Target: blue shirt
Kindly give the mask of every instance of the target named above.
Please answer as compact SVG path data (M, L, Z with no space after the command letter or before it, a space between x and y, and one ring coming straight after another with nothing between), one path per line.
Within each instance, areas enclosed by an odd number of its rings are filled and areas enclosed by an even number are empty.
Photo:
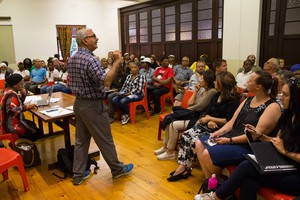
M31 75L30 75L32 79L33 82L42 82L44 79L46 75L46 69L42 68L38 69L40 70L34 69L31 71Z
M72 92L76 97L80 99L91 100L96 100L105 98L105 89L103 84L106 74L99 60L95 57L91 51L85 48L78 47L78 50L70 59L67 66L68 67L69 81L69 87L71 88Z

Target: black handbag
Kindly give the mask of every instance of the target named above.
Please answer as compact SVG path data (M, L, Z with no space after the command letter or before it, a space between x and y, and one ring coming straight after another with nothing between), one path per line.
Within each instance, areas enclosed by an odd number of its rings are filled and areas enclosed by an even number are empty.
M35 144L31 141L27 139L18 139L15 143L15 151L19 153L21 156L23 160L24 167L32 167L41 164L41 161L39 153L37 148Z

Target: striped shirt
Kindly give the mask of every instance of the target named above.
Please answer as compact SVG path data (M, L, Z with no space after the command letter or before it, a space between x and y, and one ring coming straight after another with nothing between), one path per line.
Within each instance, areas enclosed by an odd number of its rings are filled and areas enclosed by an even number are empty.
M134 94L138 95L139 94L143 94L144 92L145 77L140 75L138 75L132 80L131 81L132 74L129 74L126 78L126 79L122 87L121 91L124 91L126 95L126 93Z
M95 57L91 51L85 48L79 47L77 52L71 57L68 63L69 85L73 93L77 98L87 100L96 100L105 98L105 89L103 84L106 74L99 60Z

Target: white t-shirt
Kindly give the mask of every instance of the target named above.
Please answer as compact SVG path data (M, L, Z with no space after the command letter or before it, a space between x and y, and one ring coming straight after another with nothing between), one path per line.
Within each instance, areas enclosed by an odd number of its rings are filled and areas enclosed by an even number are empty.
M59 73L59 74L58 78L59 77L64 81L56 81L55 84L59 84L58 83L66 86L66 84L67 83L63 82L67 80L68 72L67 71L63 72L62 69Z
M237 74L236 77L237 86L240 88L246 89L247 87L247 83L250 77L250 76L253 72L250 70L249 72L245 73L244 72L244 71Z
M46 73L46 77L48 80L48 82L50 82L54 81L54 77L59 77L59 71L56 69L54 69L54 70L50 72L49 69Z
M14 74L20 74L23 78L28 75L29 76L30 76L30 72L27 70L20 71L19 69L18 69L14 71Z

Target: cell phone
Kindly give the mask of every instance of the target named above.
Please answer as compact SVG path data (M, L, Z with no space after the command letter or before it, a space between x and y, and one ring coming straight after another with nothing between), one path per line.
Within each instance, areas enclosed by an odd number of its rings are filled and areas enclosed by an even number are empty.
M253 139L251 133L245 129L244 132L246 134L249 145L251 143L253 143Z
M58 111L58 109L48 109L50 110L46 110L46 112L51 112Z

